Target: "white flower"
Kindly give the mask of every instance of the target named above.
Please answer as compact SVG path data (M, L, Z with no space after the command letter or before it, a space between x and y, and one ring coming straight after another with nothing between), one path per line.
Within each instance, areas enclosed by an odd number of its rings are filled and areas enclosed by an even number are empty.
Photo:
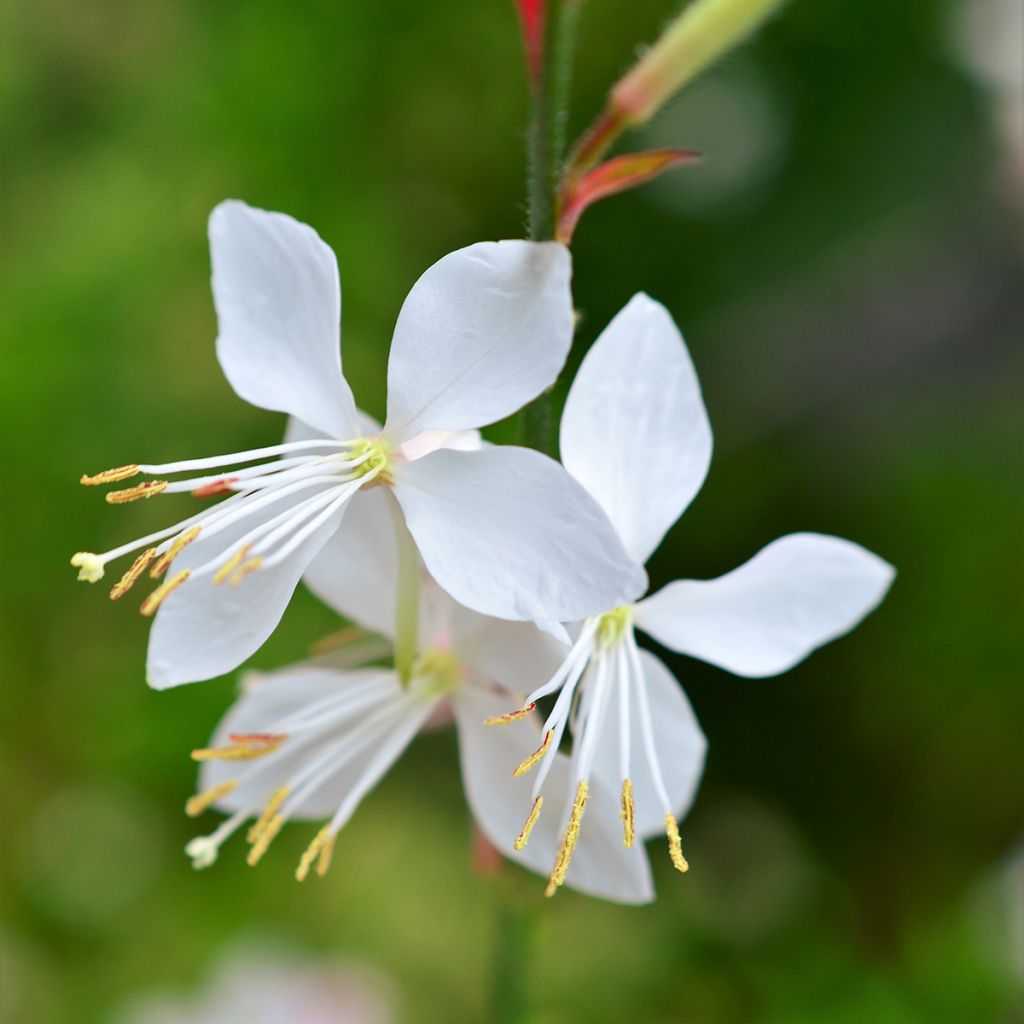
M577 839L596 823L602 830L619 817L623 844L633 848L636 838L667 832L673 864L686 871L677 822L691 805L703 768L706 743L686 697L661 660L637 646L633 629L639 628L667 647L747 677L773 676L790 668L819 646L847 632L881 601L894 575L893 567L855 544L833 537L801 532L776 540L735 571L710 581L681 580L634 604L620 605L578 623L571 651L549 681L528 696L527 705L557 693L555 704L543 727L548 751L538 768L532 795L541 799L550 785L548 773L567 725L573 733L573 799L564 809L565 828L556 850L549 843L544 855L555 857L547 894L561 885ZM712 437L695 373L682 339L669 314L661 305L640 293L615 317L587 354L570 391L561 425L561 456L566 467L603 506L632 558L644 563L699 490L710 463Z
M285 443L245 452L160 465L132 465L81 478L84 484L114 483L144 473L157 478L106 495L115 504L173 492L233 496L168 528L101 554L80 551L72 560L81 578L95 583L111 560L141 550L110 596L119 599L144 572L167 579L142 602L143 615L158 613L151 632L147 665L150 684L160 689L227 673L258 649L277 624L305 567L337 528L352 500L376 484L392 494L432 576L459 601L482 612L516 620L577 618L643 590L643 572L626 555L601 510L559 464L534 451L513 447L466 450L466 432L507 417L555 381L572 340L569 252L560 244L511 241L477 243L441 259L415 283L397 319L388 368L388 415L382 430L359 413L340 368L340 285L334 254L312 229L286 216L231 201L216 207L210 221L214 297L219 321L218 358L236 393L257 406L290 413L296 420ZM202 475L170 482L166 475L196 472Z
M213 864L222 843L248 820L257 819L248 831L250 864L257 863L287 820L312 819L324 822L300 861L296 876L304 880L314 865L321 874L327 871L336 837L366 795L419 731L452 712L458 730L464 782L470 806L488 837L509 856L515 853L508 826L527 815L532 801L508 769L509 760L529 764L541 739L536 714L515 713L533 727L495 733L484 726L484 719L501 714L523 693L526 681L551 672L562 657L561 644L531 624L484 617L455 603L429 579L423 579L418 654L408 687L403 688L395 671L375 667L343 672L324 663L308 663L267 675L247 674L242 694L215 731L210 747L192 754L203 763L200 794L188 801L189 814L199 814L212 804L231 815L214 833L194 839L186 849L197 869ZM389 634L394 617L397 552L384 493L376 491L350 510L359 529L337 532L310 566L311 586L333 605L368 627ZM614 828L592 830L580 845L570 883L601 897L624 891L640 902L649 887L647 863L628 856ZM570 795L569 761L563 755L552 764L547 788L557 798ZM354 575L337 571L354 562L360 571Z

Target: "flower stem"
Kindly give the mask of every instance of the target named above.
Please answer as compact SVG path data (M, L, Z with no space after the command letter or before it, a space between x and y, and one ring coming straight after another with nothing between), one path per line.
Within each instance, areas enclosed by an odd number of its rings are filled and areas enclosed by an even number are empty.
M401 683L405 686L410 682L418 645L419 589L419 575L418 552L397 502L392 496L389 502L395 531L398 559L394 633L394 663Z
M502 886L498 886L497 913L491 1019L498 1024L521 1024L529 1019L529 995L523 982L528 976L529 951L534 944L536 925L533 912Z

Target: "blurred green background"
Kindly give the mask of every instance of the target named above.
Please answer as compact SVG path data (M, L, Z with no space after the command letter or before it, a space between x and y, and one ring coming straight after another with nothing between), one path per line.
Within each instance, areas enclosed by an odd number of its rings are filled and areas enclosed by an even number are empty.
M682 833L693 871L680 880L660 845L652 848L660 899L647 909L618 909L566 891L545 902L541 880L509 867L498 881L471 872L470 833L449 732L420 739L345 830L327 882L297 886L290 875L308 829L285 833L255 871L234 842L211 871L194 873L180 850L196 828L180 810L195 781L188 750L203 743L234 692L231 678L156 695L143 682L146 629L134 610L74 581L70 553L103 549L167 520L159 502L112 509L76 483L81 472L273 443L283 422L236 399L216 365L204 220L229 195L309 221L337 251L343 281L345 368L364 407L380 415L389 335L402 298L419 273L442 254L478 239L522 235L525 90L516 24L510 0L364 3L38 1L5 6L0 91L5 163L2 272L3 564L3 1000L11 1022L108 1021L125 999L154 988L192 991L234 941L254 936L367 964L391 978L401 1021L491 1020L500 903L520 908L528 949L500 970L537 1022L670 1021L686 1024L953 1024L1021 1021L1024 933L1022 787L1021 221L1024 167L1013 143L1015 67L1000 93L999 59L1020 54L1011 1L796 0L761 36L682 95L639 141L701 147L706 162L588 212L575 238L576 300L584 314L575 359L636 289L665 301L683 328L702 379L717 446L707 486L652 562L652 582L721 574L782 533L809 528L857 539L900 569L892 596L862 627L779 680L746 682L680 657L672 660L711 741L705 784ZM590 0L583 21L571 126L580 131L634 51L676 8L670 0ZM255 664L283 665L335 626L331 614L302 592Z

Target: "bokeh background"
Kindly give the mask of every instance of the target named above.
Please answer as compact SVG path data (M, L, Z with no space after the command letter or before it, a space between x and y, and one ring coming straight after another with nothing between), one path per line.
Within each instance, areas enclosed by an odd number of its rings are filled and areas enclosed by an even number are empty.
M713 1024L1009 1024L1021 1017L1024 893L1022 719L1021 282L1020 3L1013 0L796 0L764 33L682 95L635 143L698 146L707 161L587 213L575 238L576 298L583 315L575 359L636 289L665 301L683 328L703 382L717 456L703 492L654 558L653 581L726 572L779 534L808 528L854 538L898 565L891 598L861 628L779 680L745 682L684 658L671 659L711 740L706 782L682 833L693 871L678 878L659 844L652 848L660 899L647 909L618 909L566 891L545 902L541 880L510 867L497 878L476 874L450 732L419 740L344 831L329 879L299 887L290 875L308 830L287 831L255 871L234 842L211 871L193 873L181 849L197 827L180 810L195 781L189 755L233 698L232 678L156 695L143 682L146 629L132 607L74 582L70 553L104 548L165 521L167 504L111 508L76 484L80 472L273 443L283 422L236 399L216 366L204 220L229 195L312 222L337 251L343 279L345 367L364 406L380 415L389 335L402 298L419 273L442 254L474 240L522 234L525 100L519 36L509 0L375 3L38 0L5 5L0 90L4 158L0 412L3 422L3 1002L11 1022L107 1021L152 990L184 994L209 986L226 951L248 941L281 945L293 957L340 958L385 979L401 1021L501 1020L494 991L519 991L527 1021ZM676 7L672 0L590 0L583 21L571 126L586 125L612 78ZM271 667L298 659L336 620L304 592L254 664Z

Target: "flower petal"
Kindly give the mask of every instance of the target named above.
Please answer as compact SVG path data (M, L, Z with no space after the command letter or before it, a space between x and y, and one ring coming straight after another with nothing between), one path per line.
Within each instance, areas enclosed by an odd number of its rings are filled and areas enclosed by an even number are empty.
M212 284L219 325L217 355L230 384L243 399L263 408L295 414L334 439L358 435L353 397L341 371L340 336L340 287L334 253L311 228L283 214L263 211L234 200L220 203L210 216L209 231L213 272Z
M558 463L532 450L514 447L492 447L470 452L441 450L410 463L397 464L394 471L395 493L428 571L457 601L481 613L514 620L578 620L635 599L646 586L646 572L626 555L608 520L595 503Z
M525 849L515 852L513 844L533 806L529 780L514 778L511 769L538 745L539 735L523 721L507 727L485 727L484 718L508 711L508 698L474 687L465 687L453 701L457 722L463 781L472 813L488 838L505 856L542 875L549 874L557 853L566 810L574 792L568 758L557 754L544 786L544 805ZM648 859L642 844L629 850L623 846L618 815L618 793L608 791L600 780L594 780L582 825L580 836L567 876L567 885L589 895L626 904L650 903L654 896Z
M424 429L455 430L484 426L510 415L554 382L566 358L572 340L573 320L568 249L556 242L506 241L478 243L443 257L423 274L407 297L397 322L389 358L387 435L397 442L408 441Z
M148 684L158 690L215 677L234 669L262 646L279 622L299 580L310 561L337 528L344 513L344 504L335 515L325 521L280 563L249 573L237 588L227 583L214 587L210 577L188 580L162 603L157 611L150 634L147 661ZM239 538L261 521L279 513L297 498L290 496L261 510L260 519L253 516L205 540L202 536L185 548L168 569L168 580L182 570L201 566L222 552L227 560Z
M643 564L700 489L711 459L712 437L697 377L681 335L665 307L641 293L636 295L609 324L585 356L570 391L561 422L560 445L563 464L604 508L632 557Z
M668 648L706 661L744 677L763 677L779 674L795 665L816 648L848 632L882 601L896 571L886 562L851 541L819 534L802 533L786 536L771 543L743 565L718 579L703 581L682 580L670 584L636 606L636 624Z

